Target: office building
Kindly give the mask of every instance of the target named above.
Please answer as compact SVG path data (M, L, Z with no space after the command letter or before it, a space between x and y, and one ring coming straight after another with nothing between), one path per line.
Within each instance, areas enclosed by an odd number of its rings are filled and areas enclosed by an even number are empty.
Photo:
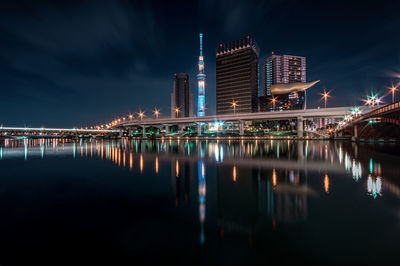
M275 55L273 52L272 55L268 57L262 71L263 89L264 95L260 97L260 111L271 110L272 107L265 106L265 102L272 100L272 95L275 95L271 91L272 87L277 84L300 83L306 82L306 57L287 55ZM306 98L305 88L304 90L294 90L288 93L280 93L277 95L276 110L302 109L305 108Z
M189 76L185 73L176 73L173 88L173 92L171 95L171 118L184 117L188 117L193 116L193 96L190 89Z
M242 39L219 45L216 51L216 108L217 114L226 114L235 113L232 105L233 100L237 103L235 110L236 113L249 113L258 111L258 71L259 49L254 39L249 36Z

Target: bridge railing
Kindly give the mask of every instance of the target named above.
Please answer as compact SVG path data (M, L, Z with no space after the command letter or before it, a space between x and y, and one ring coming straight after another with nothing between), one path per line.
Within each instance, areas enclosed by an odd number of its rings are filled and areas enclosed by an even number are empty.
M362 115L356 119L355 119L350 123L340 127L336 130L340 130L347 127L358 123L359 122L378 115L391 111L395 110L400 108L400 101L397 101L397 102L389 104L377 109Z
M361 120L384 113L400 108L400 101L393 103L377 109L370 112L366 114L365 114L358 119Z

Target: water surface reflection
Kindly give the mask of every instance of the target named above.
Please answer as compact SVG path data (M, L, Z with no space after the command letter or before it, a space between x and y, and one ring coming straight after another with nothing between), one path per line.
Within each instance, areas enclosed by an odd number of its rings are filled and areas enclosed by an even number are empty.
M351 249L355 256L347 261L351 264L370 264L384 261L392 262L398 258L393 249L399 232L399 207L400 189L397 147L392 145L378 146L359 145L344 142L286 141L200 141L184 139L178 140L164 139L160 141L123 139L119 141L95 140L72 142L54 139L39 139L35 140L5 140L0 147L1 166L7 170L7 161L27 161L48 160L54 163L54 158L76 161L94 161L94 165L87 162L88 167L102 167L111 163L115 168L106 170L111 178L118 176L135 178L135 193L127 194L128 198L141 193L166 194L172 209L167 211L181 228L171 227L171 234L180 235L179 239L163 239L175 247L178 241L184 243L189 251L187 259L194 254L201 257L197 264L223 264L219 259L228 247L236 249L236 254L226 260L236 264L261 264L269 255L285 263L302 262L321 263L327 255L330 263L338 263L347 257L347 250ZM128 181L119 179L106 181L113 185L121 186L121 190L127 189ZM155 232L148 236L156 242L164 238L165 233ZM170 255L166 257L177 263L182 262L177 257ZM125 245L130 245L133 240L125 240ZM268 247L269 253L261 252ZM61 164L60 168L69 167ZM144 225L145 231L150 229ZM182 236L180 230L186 233Z

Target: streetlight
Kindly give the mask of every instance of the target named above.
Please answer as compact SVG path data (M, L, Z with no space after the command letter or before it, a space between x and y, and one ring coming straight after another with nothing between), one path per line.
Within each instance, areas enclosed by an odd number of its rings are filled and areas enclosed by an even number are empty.
M371 95L372 96L367 96L367 100L365 101L368 106L371 107L372 105L372 110L374 110L375 105L378 105L379 108L379 104L383 101L380 100L382 99L376 96L378 95L374 95L372 92Z
M236 107L238 106L238 102L234 100L232 100L231 105L233 107L234 111L234 116L236 113Z
M154 114L157 120L158 120L158 115L159 117L160 112L156 107L153 111Z
M174 110L176 114L176 118L178 118L178 115L180 111L179 107L175 107L175 110Z
M392 87L390 89L392 93L392 103L394 103L395 93L395 92L397 89L397 87L393 85L393 84L392 82Z
M331 92L326 92L326 91L324 88L324 93L321 94L323 99L324 99L324 103L325 109L326 111L327 105L327 100L330 96L329 93Z
M133 115L131 113L129 116L130 121L131 120L133 119Z
M144 116L144 112L143 111L139 111L138 115L138 117L139 115L141 122Z
M271 103L272 101L273 107L273 111L275 111L275 105L277 101L277 97L272 96Z

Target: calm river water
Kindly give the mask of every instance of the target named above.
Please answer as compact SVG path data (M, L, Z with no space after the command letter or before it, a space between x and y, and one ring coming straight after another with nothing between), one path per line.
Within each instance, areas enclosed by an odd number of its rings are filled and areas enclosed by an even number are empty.
M168 265L372 265L400 265L400 157L399 146L394 144L354 144L349 142L307 141L223 141L167 140L161 141L123 140L117 141L97 140L73 142L40 139L36 140L8 140L0 142L0 265Z

